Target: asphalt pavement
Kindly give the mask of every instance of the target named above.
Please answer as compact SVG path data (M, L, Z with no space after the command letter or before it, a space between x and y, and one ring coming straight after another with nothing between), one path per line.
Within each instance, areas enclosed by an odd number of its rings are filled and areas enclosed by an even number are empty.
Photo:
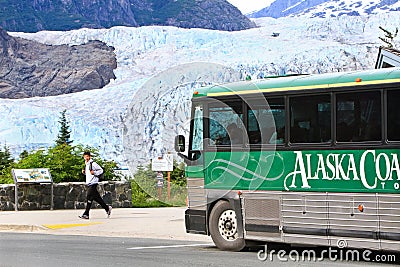
M222 251L215 247L210 237L202 235L194 235L185 233L184 218L185 208L152 208L148 209L131 208L127 209L113 209L111 217L107 218L105 212L99 209L91 210L90 220L83 220L78 217L84 210L25 211L0 212L0 267L29 266L112 266L283 266L375 266L378 262L352 261L334 261L326 257L321 260L311 260L301 261L292 260L287 256L292 254L294 248L287 249L284 259L279 259L280 247L268 247L268 254L263 251L263 247L256 247L243 252L232 252ZM386 262L385 266L392 266L394 262ZM263 260L259 257L267 255Z
M208 242L170 240L162 239L94 236L66 235L31 234L17 233L0 233L0 266L11 267L55 267L74 266L78 267L105 266L176 267L214 266L218 267L225 266L229 267L236 266L254 266L289 267L293 266L308 267L334 266L339 267L360 267L377 266L376 262L330 260L327 256L322 260L302 260L290 259L287 249L285 259L279 259L279 253L273 253L272 257L260 258L259 249L240 252L221 251ZM396 266L392 264L384 264L380 266Z

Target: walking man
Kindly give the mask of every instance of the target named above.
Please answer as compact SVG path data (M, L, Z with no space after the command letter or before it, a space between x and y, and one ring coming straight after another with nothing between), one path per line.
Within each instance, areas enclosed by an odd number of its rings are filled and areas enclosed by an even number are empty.
M101 197L97 189L97 187L99 180L99 176L103 173L103 169L95 162L91 158L90 152L84 152L83 156L85 161L85 169L82 170L82 172L86 177L86 183L88 187L87 194L87 203L85 212L78 218L85 219L89 219L89 213L93 200L94 200L100 204L102 208L106 211L108 218L111 215L112 207L107 205Z

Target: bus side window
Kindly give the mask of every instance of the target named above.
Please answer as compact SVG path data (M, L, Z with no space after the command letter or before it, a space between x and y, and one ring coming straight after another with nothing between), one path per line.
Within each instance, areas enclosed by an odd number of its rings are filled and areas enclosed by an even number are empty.
M381 95L379 91L374 92L348 93L337 94L337 119L336 123L337 141L342 142L377 141L381 141Z
M267 99L267 101L257 101L249 103L248 116L248 124L247 131L249 139L249 144L283 144L285 136L285 107L283 98L274 98L270 99Z
M213 106L209 108L209 145L218 145L216 146L225 145L238 145L243 144L244 136L244 125L242 121L243 117L242 106L242 102L222 103L222 102L217 106Z
M261 142L261 133L258 122L259 112L258 110L253 110L249 108L248 111L248 123L247 132L250 144L260 144Z
M387 125L388 139L390 141L400 141L400 113L398 110L398 106L397 106L400 102L400 91L399 89L396 89L392 90L388 90L387 93L387 121L388 127Z
M331 110L330 95L325 94L323 95L294 97L290 98L290 110L291 114L290 121L290 143L318 143L329 142L331 139Z

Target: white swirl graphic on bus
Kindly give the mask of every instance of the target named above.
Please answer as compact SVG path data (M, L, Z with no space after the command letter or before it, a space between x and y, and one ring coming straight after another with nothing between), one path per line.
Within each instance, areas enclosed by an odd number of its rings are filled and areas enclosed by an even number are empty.
M249 181L251 181L255 179L255 178L260 179L267 181L274 181L280 179L284 173L285 169L283 168L281 169L281 173L277 175L274 177L268 177L260 175L254 172L249 170L242 166L223 159L218 159L214 161L215 164L219 164L221 163L226 164L226 167L222 166L217 166L213 168L213 172L219 169L229 173L238 178L242 180ZM271 161L278 159L283 163L283 159L281 155L280 154L277 154L273 155L269 155L265 157L268 163L268 158L272 158ZM239 173L235 172L230 169L234 168L238 168L241 172ZM250 178L244 177L242 173L246 173L253 177Z

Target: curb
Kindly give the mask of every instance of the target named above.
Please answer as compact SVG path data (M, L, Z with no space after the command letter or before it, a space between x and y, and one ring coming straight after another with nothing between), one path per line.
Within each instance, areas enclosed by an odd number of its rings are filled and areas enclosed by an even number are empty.
M4 224L0 224L0 231L13 231L30 232L43 231L48 230L48 228L38 225L22 225Z

